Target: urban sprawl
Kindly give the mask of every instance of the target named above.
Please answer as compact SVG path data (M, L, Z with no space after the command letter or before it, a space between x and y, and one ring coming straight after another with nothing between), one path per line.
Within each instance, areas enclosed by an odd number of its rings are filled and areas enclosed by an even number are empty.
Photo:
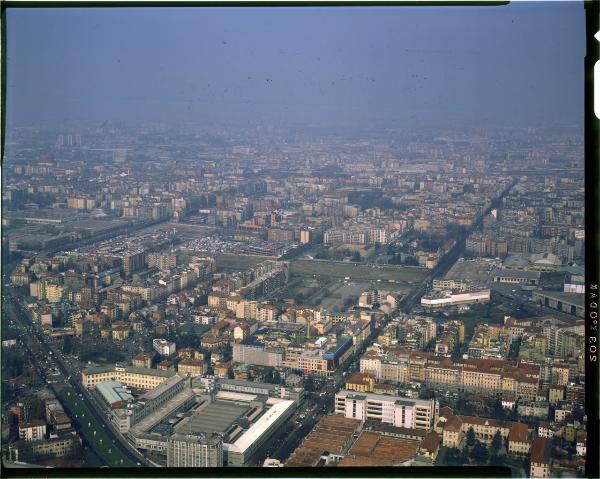
M470 132L381 130L370 134L292 132L273 127L243 129L139 127L103 125L95 129L17 128L8 135L3 166L2 448L6 463L46 466L247 467L447 466L498 465L510 467L515 477L571 477L584 474L586 435L584 360L584 194L582 141L576 129L517 128Z

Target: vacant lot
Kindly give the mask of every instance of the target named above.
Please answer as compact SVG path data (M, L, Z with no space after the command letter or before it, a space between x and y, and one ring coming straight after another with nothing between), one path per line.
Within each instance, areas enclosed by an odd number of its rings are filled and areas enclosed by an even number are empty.
M346 280L337 277L320 275L310 276L296 274L291 276L290 280L285 287L271 295L268 299L283 301L292 298L299 304L316 307L320 306L331 311L345 310L351 305L355 305L361 293L370 289L376 289L396 292L403 296L407 294L413 286L406 283L371 280Z
M420 283L428 275L429 270L423 268L391 265L368 265L357 263L351 263L337 262L325 260L313 260L299 259L291 262L290 271L292 274L303 275L317 275L341 278L349 277L358 280L375 280L387 281L392 280L403 283Z

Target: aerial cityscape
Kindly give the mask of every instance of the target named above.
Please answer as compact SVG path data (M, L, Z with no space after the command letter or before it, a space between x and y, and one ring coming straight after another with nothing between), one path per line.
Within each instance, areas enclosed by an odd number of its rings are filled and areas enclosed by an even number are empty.
M264 12L189 14L174 8L166 15L181 16L180 37L194 37L187 28L225 29L215 45L240 49L229 58L199 42L198 53L224 68L203 77L183 77L197 60L186 43L181 59L166 58L164 71L177 61L182 69L164 73L165 99L177 82L214 82L206 97L176 112L153 102L142 66L106 78L110 54L124 64L140 61L137 42L115 51L121 32L104 42L109 13L54 11L15 9L9 13L8 107L2 170L2 455L4 467L257 467L504 466L515 477L585 477L587 418L585 408L585 220L582 79L560 74L526 94L510 92L512 76L498 71L497 103L460 108L454 102L481 102L481 89L456 86L428 104L427 82L443 70L466 83L473 51L452 59L456 70L417 44L407 49L407 63L417 59L440 66L407 68L416 88L386 106L382 99L391 83L380 75L396 75L384 50L357 82L336 61L352 52L330 54L353 35L351 25L372 22L373 42L394 41L382 8L337 18L342 38L310 54L323 56L323 65L307 75L327 89L322 72L338 70L341 93L322 92L321 101L297 91L307 60L284 62L265 53L293 47L294 35L313 21L317 38L326 26L310 14L277 12L279 27L290 35L273 45L269 36L244 38L245 32ZM565 56L582 53L583 5L508 6L508 14L466 13L465 25L514 29L545 23L565 22L556 37L575 38ZM256 48L258 69L270 62L281 62L281 72L262 72L260 88L268 89L290 70L296 78L268 101L258 94L249 103L228 101L229 82L256 78L256 71L242 72L246 48ZM158 21L147 12L139 12L140 26L128 23L137 9L124 9L122 26L132 38ZM395 12L406 24L438 16L460 25L461 19L427 8L411 9L406 20L400 7ZM519 63L546 62L534 43L520 51ZM444 40L441 31L439 49L476 49L464 32L465 43ZM89 74L89 96L58 84L81 81ZM27 60L33 31L48 44ZM523 120L520 108L547 109ZM138 89L140 105L122 100ZM519 31L506 41L517 52ZM346 97L355 95L357 108L345 107ZM573 88L557 99L552 89ZM96 79L88 61L99 60ZM429 116L438 101L441 115ZM247 95L246 86L231 95Z

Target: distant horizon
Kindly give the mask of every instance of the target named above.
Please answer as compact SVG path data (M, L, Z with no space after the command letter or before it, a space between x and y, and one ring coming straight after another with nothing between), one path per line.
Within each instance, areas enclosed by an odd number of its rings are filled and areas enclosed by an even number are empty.
M115 8L7 9L7 132L20 126L69 125L164 123L170 125L192 124L231 127L279 126L289 128L345 128L364 130L383 128L479 128L574 125L583 128L583 62L585 51L583 2L539 3L521 2L499 7L413 7L159 8Z

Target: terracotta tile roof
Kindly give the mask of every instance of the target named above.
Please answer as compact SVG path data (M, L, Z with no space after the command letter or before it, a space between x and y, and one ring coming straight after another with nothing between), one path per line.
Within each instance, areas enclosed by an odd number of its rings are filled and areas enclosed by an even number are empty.
M354 384L367 385L369 384L369 380L373 380L373 376L367 373L358 372L354 372L346 381L347 384Z
M459 416L454 415L449 417L444 428L444 430L446 430L452 432L457 432L461 431L462 421Z
M45 420L41 419L32 419L28 422L24 421L19 421L19 427L22 428L28 428L42 426L46 425L46 424Z
M364 456L368 456L372 455L374 449L378 442L380 438L380 434L371 432L363 432L358 439L354 444L350 450L349 454Z
M428 432L428 434L420 445L420 449L424 450L430 453L435 453L439 448L441 441L442 443L442 438L434 431Z
M285 464L285 467L311 467L315 465L324 451L328 451L332 453L340 454L344 446L356 430L360 424L360 420L346 418L342 416L335 416L333 415L324 417L317 426L305 439L302 443L292 454Z
M473 416L460 416L462 423L469 424L484 426L482 425L488 425L493 427L510 428L511 424L510 422L497 420L489 418L484 418Z
M450 416L454 414L453 410L449 407L445 406L445 407L440 408L439 415L440 417L444 417L448 418Z
M538 437L532 442L531 449L531 462L547 464L550 462L550 457L551 443L546 438L542 437Z
M385 461L377 458L366 456L358 456L349 454L344 457L337 465L337 467L368 467L389 466L393 466L392 461L389 460Z
M385 461L389 460L395 462L403 462L408 460L415 456L418 448L418 442L413 440L385 437L382 436L379 440L373 452L373 457L381 461Z
M526 424L522 423L513 423L510 428L508 436L508 440L511 442L527 442L528 438L528 428Z

